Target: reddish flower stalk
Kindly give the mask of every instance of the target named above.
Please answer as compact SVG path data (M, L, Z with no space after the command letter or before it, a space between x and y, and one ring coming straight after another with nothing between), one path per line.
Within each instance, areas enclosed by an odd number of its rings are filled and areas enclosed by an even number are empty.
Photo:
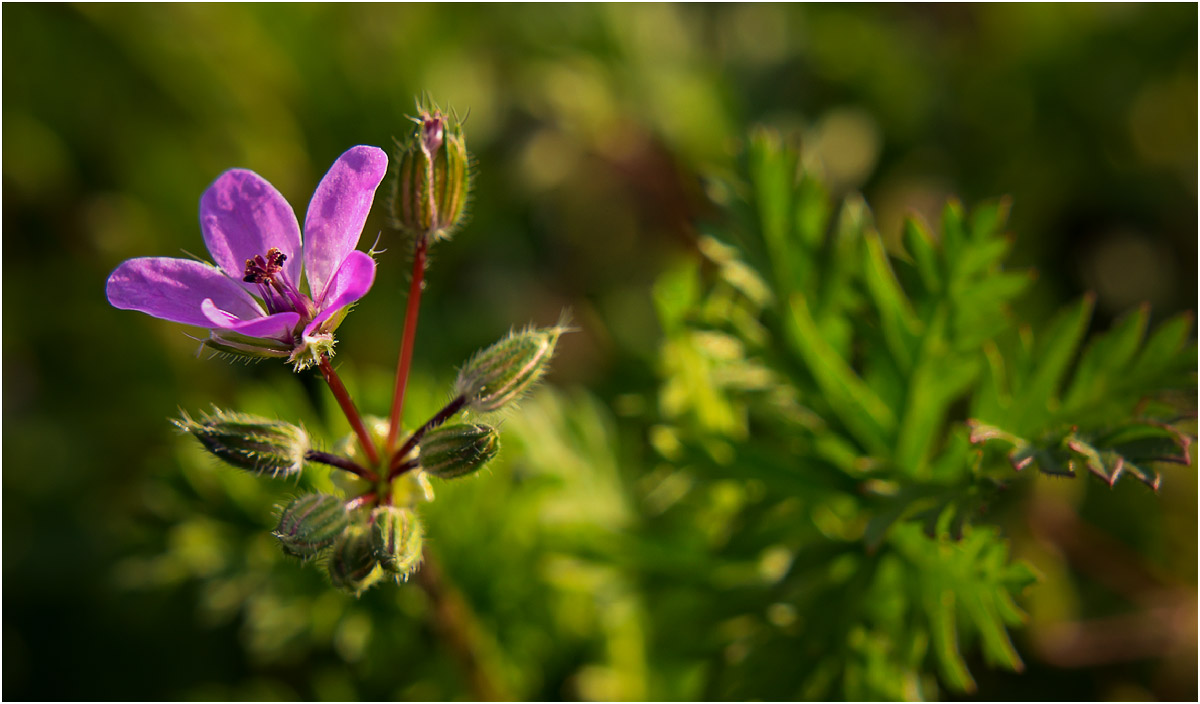
M355 406L346 388L332 367L328 357L323 355L320 359L318 364L321 372L356 435L365 454L372 466L377 466L379 462L379 455Z
M427 237L418 237L416 241L411 282L407 305L401 349L398 361L394 395L390 416L390 422L386 448L389 452L396 446L402 418L403 405L410 368L426 264Z
M394 478L404 472L402 460L417 444L428 431L441 425L465 406L466 398L462 396L458 396L449 403L440 411L412 434L404 444L392 457L389 467L388 478Z
M378 477L372 470L365 468L349 459L336 455L320 451L310 450L305 455L305 460L318 462L339 468L344 470L371 482L378 482Z

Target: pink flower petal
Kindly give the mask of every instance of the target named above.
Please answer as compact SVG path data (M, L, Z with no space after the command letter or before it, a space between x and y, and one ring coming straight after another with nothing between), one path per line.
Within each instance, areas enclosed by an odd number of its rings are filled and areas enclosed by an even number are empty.
M388 157L384 151L376 147L360 145L349 149L339 157L319 184L308 207L304 229L305 245L305 264L313 300L327 297L326 290L335 271L356 247L373 202L375 191L386 174Z
M279 339L290 341L293 337L293 331L300 318L299 314L294 312L283 312L263 317L242 319L218 307L212 299L205 299L201 306L204 314L209 321L208 327L231 331L250 337Z
M225 172L206 190L201 199L200 218L205 243L215 262L230 276L240 282L244 273L246 260L265 253L272 248L277 248L287 256L283 270L294 284L299 285L301 240L299 227L293 210L280 193L267 181L252 171L241 169L232 169ZM252 291L254 284L245 284Z
M263 312L253 298L239 284L214 267L197 261L160 257L148 257L126 260L112 273L107 281L106 290L108 300L115 308L139 311L161 319L209 328L213 326L202 310L202 304L206 299L238 318L262 317Z
M352 250L328 284L325 299L318 304L321 311L304 330L304 336L308 337L320 325L341 309L363 297L370 289L373 283L376 266L374 261L368 254Z

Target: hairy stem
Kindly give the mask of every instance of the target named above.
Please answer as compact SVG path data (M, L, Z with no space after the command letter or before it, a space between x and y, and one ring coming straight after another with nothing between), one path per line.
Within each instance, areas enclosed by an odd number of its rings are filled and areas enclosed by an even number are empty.
M400 353L398 360L394 394L390 417L389 430L386 447L391 448L395 447L399 434L402 417L404 399L410 367L419 310L420 300L424 282L424 273L426 266L427 236L420 236L416 241L412 273Z
M440 637L450 650L466 676L472 693L471 698L480 701L504 701L512 698L486 667L479 654L479 628L468 605L454 586L446 581L444 574L434 554L426 547L423 552L423 562L416 574L416 581L429 597L434 625Z
M417 444L428 431L441 425L463 408L466 402L466 398L460 395L454 399L414 432L412 434L392 457L389 466L389 478L393 478L401 473L403 459Z
M321 355L319 362L319 367L325 380L355 433L362 448L370 463L374 466L379 465L379 454L369 436L366 428L345 386L335 372L327 355Z
M359 465L351 460L340 456L320 451L310 450L305 455L305 459L311 461L318 462L339 468L372 482L378 481L378 476L372 471Z

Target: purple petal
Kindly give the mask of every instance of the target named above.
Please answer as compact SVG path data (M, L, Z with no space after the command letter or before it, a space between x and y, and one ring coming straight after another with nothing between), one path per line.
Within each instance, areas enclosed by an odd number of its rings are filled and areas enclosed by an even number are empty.
M272 247L277 248L287 256L283 269L292 282L299 283L301 267L300 257L301 241L299 227L293 210L280 193L267 181L252 171L241 169L233 169L223 173L202 195L200 207L200 221L205 242L215 262L234 279L242 281L246 260L266 253Z
M202 311L210 322L207 326L232 331L249 337L264 338L271 338L290 341L293 336L293 331L300 318L299 314L294 312L283 312L263 317L242 319L222 309L211 299L207 299L202 302Z
M262 317L263 313L257 303L236 281L232 280L215 267L197 261L161 257L134 258L123 262L109 277L106 288L108 301L115 307L128 310L136 310L166 320L209 328L213 326L202 310L202 303L208 298L217 306L240 318Z
M376 268L374 260L368 254L358 251L351 251L328 284L325 300L318 303L321 311L305 329L304 336L308 336L320 325L341 309L363 297L372 286Z
M348 150L338 158L318 186L308 207L304 229L305 245L305 264L313 299L318 300L323 296L333 274L356 246L371 207L376 189L387 172L387 155L382 149L370 146L357 146Z

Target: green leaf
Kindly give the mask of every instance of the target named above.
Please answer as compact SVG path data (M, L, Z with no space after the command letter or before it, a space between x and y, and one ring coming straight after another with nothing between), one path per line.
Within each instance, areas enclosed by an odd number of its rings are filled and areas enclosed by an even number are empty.
M892 412L821 336L811 316L806 300L799 294L790 299L789 333L794 348L813 376L835 414L868 450L877 454L886 454L887 440L895 426L895 418Z
M943 278L939 255L926 225L914 216L910 216L905 219L902 234L902 238L905 249L912 258L915 267L927 291L931 293L939 292L942 288Z
M901 372L908 372L911 368L921 326L896 278L878 233L867 229L864 233L863 266L864 280L879 315L884 338Z
M964 273L960 268L961 255L968 243L964 220L963 206L956 200L950 200L942 210L942 243L943 256L948 265L950 287L953 288L956 282L961 281L964 277Z
M1109 376L1117 373L1131 362L1144 336L1148 319L1148 307L1144 306L1122 318L1108 333L1094 338L1080 360L1069 389L1063 399L1063 411L1077 409L1102 397L1105 393Z
M1047 402L1056 397L1059 388L1085 332L1090 319L1094 300L1093 296L1085 296L1078 303L1062 312L1055 320L1037 350L1031 375L1018 394L1014 393L1015 403L1006 418L997 420L1007 421L1018 433L1037 427L1049 417L1050 409Z
M775 283L784 297L808 282L810 249L794 236L794 191L798 170L798 158L792 151L779 148L780 139L777 134L763 130L752 137L748 156L750 175L760 229L770 264L773 268Z
M992 240L996 235L1000 235L1007 221L1012 205L1012 200L1008 196L979 204L972 212L970 219L970 229L972 239L977 242Z
M1186 345L1189 333L1192 327L1193 317L1189 311L1174 317L1158 326L1144 346L1134 365L1135 370L1142 375L1167 367L1178 357ZM1190 362L1195 362L1195 355L1181 355L1188 357ZM1194 364L1191 369L1195 369Z

